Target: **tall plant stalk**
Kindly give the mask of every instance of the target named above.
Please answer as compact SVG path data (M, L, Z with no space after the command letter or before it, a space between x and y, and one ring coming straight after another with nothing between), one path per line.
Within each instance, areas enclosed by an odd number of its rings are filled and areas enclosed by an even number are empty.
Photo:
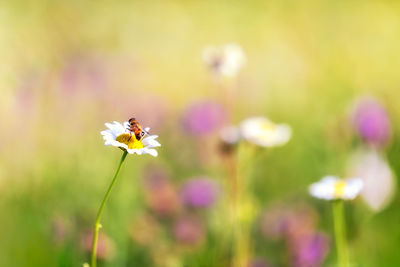
M110 195L112 188L113 188L119 174L122 165L126 157L128 152L126 151L125 150L121 158L119 165L111 183L108 188L98 211L94 227L93 234L92 244L91 261L91 267L96 267L96 259L97 249L98 237L99 231L102 226L100 222L102 213L105 205Z
M338 261L338 267L348 267L349 265L348 251L346 237L346 231L344 213L344 209L343 200L334 200L332 204L333 210L334 229L336 246Z

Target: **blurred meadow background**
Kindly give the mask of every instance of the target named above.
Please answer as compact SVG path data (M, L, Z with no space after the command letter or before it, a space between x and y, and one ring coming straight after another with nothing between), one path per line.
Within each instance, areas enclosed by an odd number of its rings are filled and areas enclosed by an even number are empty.
M0 266L80 266L89 261L91 233L99 204L116 168L122 152L117 148L105 146L100 134L106 122L123 121L135 116L153 134L159 135L158 157L129 155L104 211L98 251L99 266L229 267L236 251L229 240L231 195L229 175L235 172L231 159L241 159L242 145L225 147L220 138L220 130L229 124L238 125L247 118L258 116L289 125L292 133L289 142L279 147L246 146L256 154L242 166L242 183L238 185L247 196L245 204L239 202L241 219L247 225L248 267L292 266L337 266L330 202L312 198L307 187L330 173L344 178L362 172L370 180L359 198L345 203L348 242L352 267L400 266L400 197L397 191L400 168L400 110L397 99L400 95L400 2L379 0L323 1L177 1L88 1L8 0L0 2L0 138ZM211 46L220 47L232 43L239 45L245 54L245 63L238 73L229 79L218 77L203 60L204 48Z

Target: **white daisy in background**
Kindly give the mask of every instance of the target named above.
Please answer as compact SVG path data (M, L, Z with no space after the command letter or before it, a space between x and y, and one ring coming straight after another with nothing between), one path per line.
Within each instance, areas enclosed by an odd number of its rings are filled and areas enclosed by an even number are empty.
M309 187L309 191L312 196L318 198L328 200L342 199L345 200L351 200L357 197L357 196L361 191L363 187L363 181L359 178L353 178L344 180L334 176L325 176L318 182L314 183Z
M221 47L217 47L211 46L204 48L202 57L204 61L209 67L213 71L217 74L226 77L233 77L237 75L240 70L245 64L247 60L246 56L242 48L237 44L231 43L225 45Z
M361 193L361 196L368 206L375 211L379 211L385 208L393 198L396 187L396 180L390 167L384 157L375 150L361 150L356 152L351 158L349 166L349 174L353 175L362 179L364 183L364 187Z
M155 140L158 136L156 135L150 135L146 134L141 140L137 140L134 134L130 134L129 130L129 123L125 122L122 124L118 122L114 121L113 123L104 123L108 129L101 132L105 141L105 145L110 145L121 148L131 154L136 154L140 155L145 154L149 154L155 157L158 155L157 150L153 149L162 145L159 142ZM148 132L150 128L145 128L145 131Z
M278 146L283 145L288 142L291 137L292 132L290 126L286 124L276 124L264 117L253 117L245 120L241 123L240 128L241 136L247 141L260 146L267 147Z

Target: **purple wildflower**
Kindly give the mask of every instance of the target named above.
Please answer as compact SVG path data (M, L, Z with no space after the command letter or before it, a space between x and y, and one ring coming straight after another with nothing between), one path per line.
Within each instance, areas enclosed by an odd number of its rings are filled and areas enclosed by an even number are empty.
M317 222L317 215L313 209L307 205L297 204L291 207L279 206L273 208L264 215L261 222L261 230L266 237L272 239L283 239L291 256L291 266L298 267L317 267L321 265L325 258L329 250L329 240L325 235L320 233L316 230Z
M183 187L181 193L182 199L185 204L189 206L196 207L208 207L212 205L218 199L219 188L216 182L210 179L202 177L194 178L186 182Z
M316 225L317 218L314 210L307 206L299 204L293 207L279 206L273 208L267 211L263 216L261 222L261 230L265 237L271 239L276 240L284 238L292 239L310 233L314 232Z
M225 110L222 105L216 102L210 101L201 101L194 104L187 108L183 120L183 125L185 130L189 133L195 135L207 135L215 131L221 127L227 120L227 115Z
M390 136L391 132L391 126L389 118L387 113L383 106L374 99L365 99L358 103L355 109L353 116L353 120L354 126L361 137L369 144L378 146L382 146L386 144Z
M300 238L292 242L293 266L298 267L316 267L321 265L326 256L329 249L329 239L326 235L319 233L315 233L315 234L305 237Z

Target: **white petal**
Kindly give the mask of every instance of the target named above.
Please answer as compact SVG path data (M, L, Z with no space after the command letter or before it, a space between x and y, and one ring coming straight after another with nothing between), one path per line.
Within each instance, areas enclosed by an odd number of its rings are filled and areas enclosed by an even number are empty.
M290 140L292 131L290 126L285 124L279 124L281 125L277 125L276 130L275 144L278 145L282 145L286 143Z
M124 130L130 127L129 122L126 121L124 122L123 123Z
M111 124L112 123L105 123L105 125L110 129L106 131L110 131L114 136L117 136L123 133L124 131L124 130L123 126L119 123L115 121Z
M118 135L124 133L126 131L126 127L124 127L124 125L118 122L114 121L115 128L116 130L114 131L118 133Z
M357 178L351 178L353 179L348 179L346 182L347 184L344 190L343 199L348 199L350 200L355 198L361 191L363 187L363 182L361 179Z
M103 139L108 140L106 139L111 139L115 140L117 136L109 130L105 130L107 131L102 131L101 134L103 135Z
M130 154L135 154L136 152L136 150L134 149L126 149L126 151Z
M147 137L142 140L142 144L146 147L158 147L162 145L157 141L154 139L158 136L150 136L148 137Z
M309 191L312 196L323 199L330 200L338 198L348 200L354 199L360 193L363 186L362 180L358 178L353 178L345 180L341 180L345 183L344 185L342 194L339 196L337 195L336 188L340 179L334 176L326 176L320 181L313 184L309 187Z
M314 197L327 200L331 200L335 198L334 193L334 185L338 180L338 178L334 176L326 176L321 179L321 181L312 184L309 188L309 193Z
M152 155L152 156L157 157L158 153L157 150L153 149L147 149L146 148L145 153Z

